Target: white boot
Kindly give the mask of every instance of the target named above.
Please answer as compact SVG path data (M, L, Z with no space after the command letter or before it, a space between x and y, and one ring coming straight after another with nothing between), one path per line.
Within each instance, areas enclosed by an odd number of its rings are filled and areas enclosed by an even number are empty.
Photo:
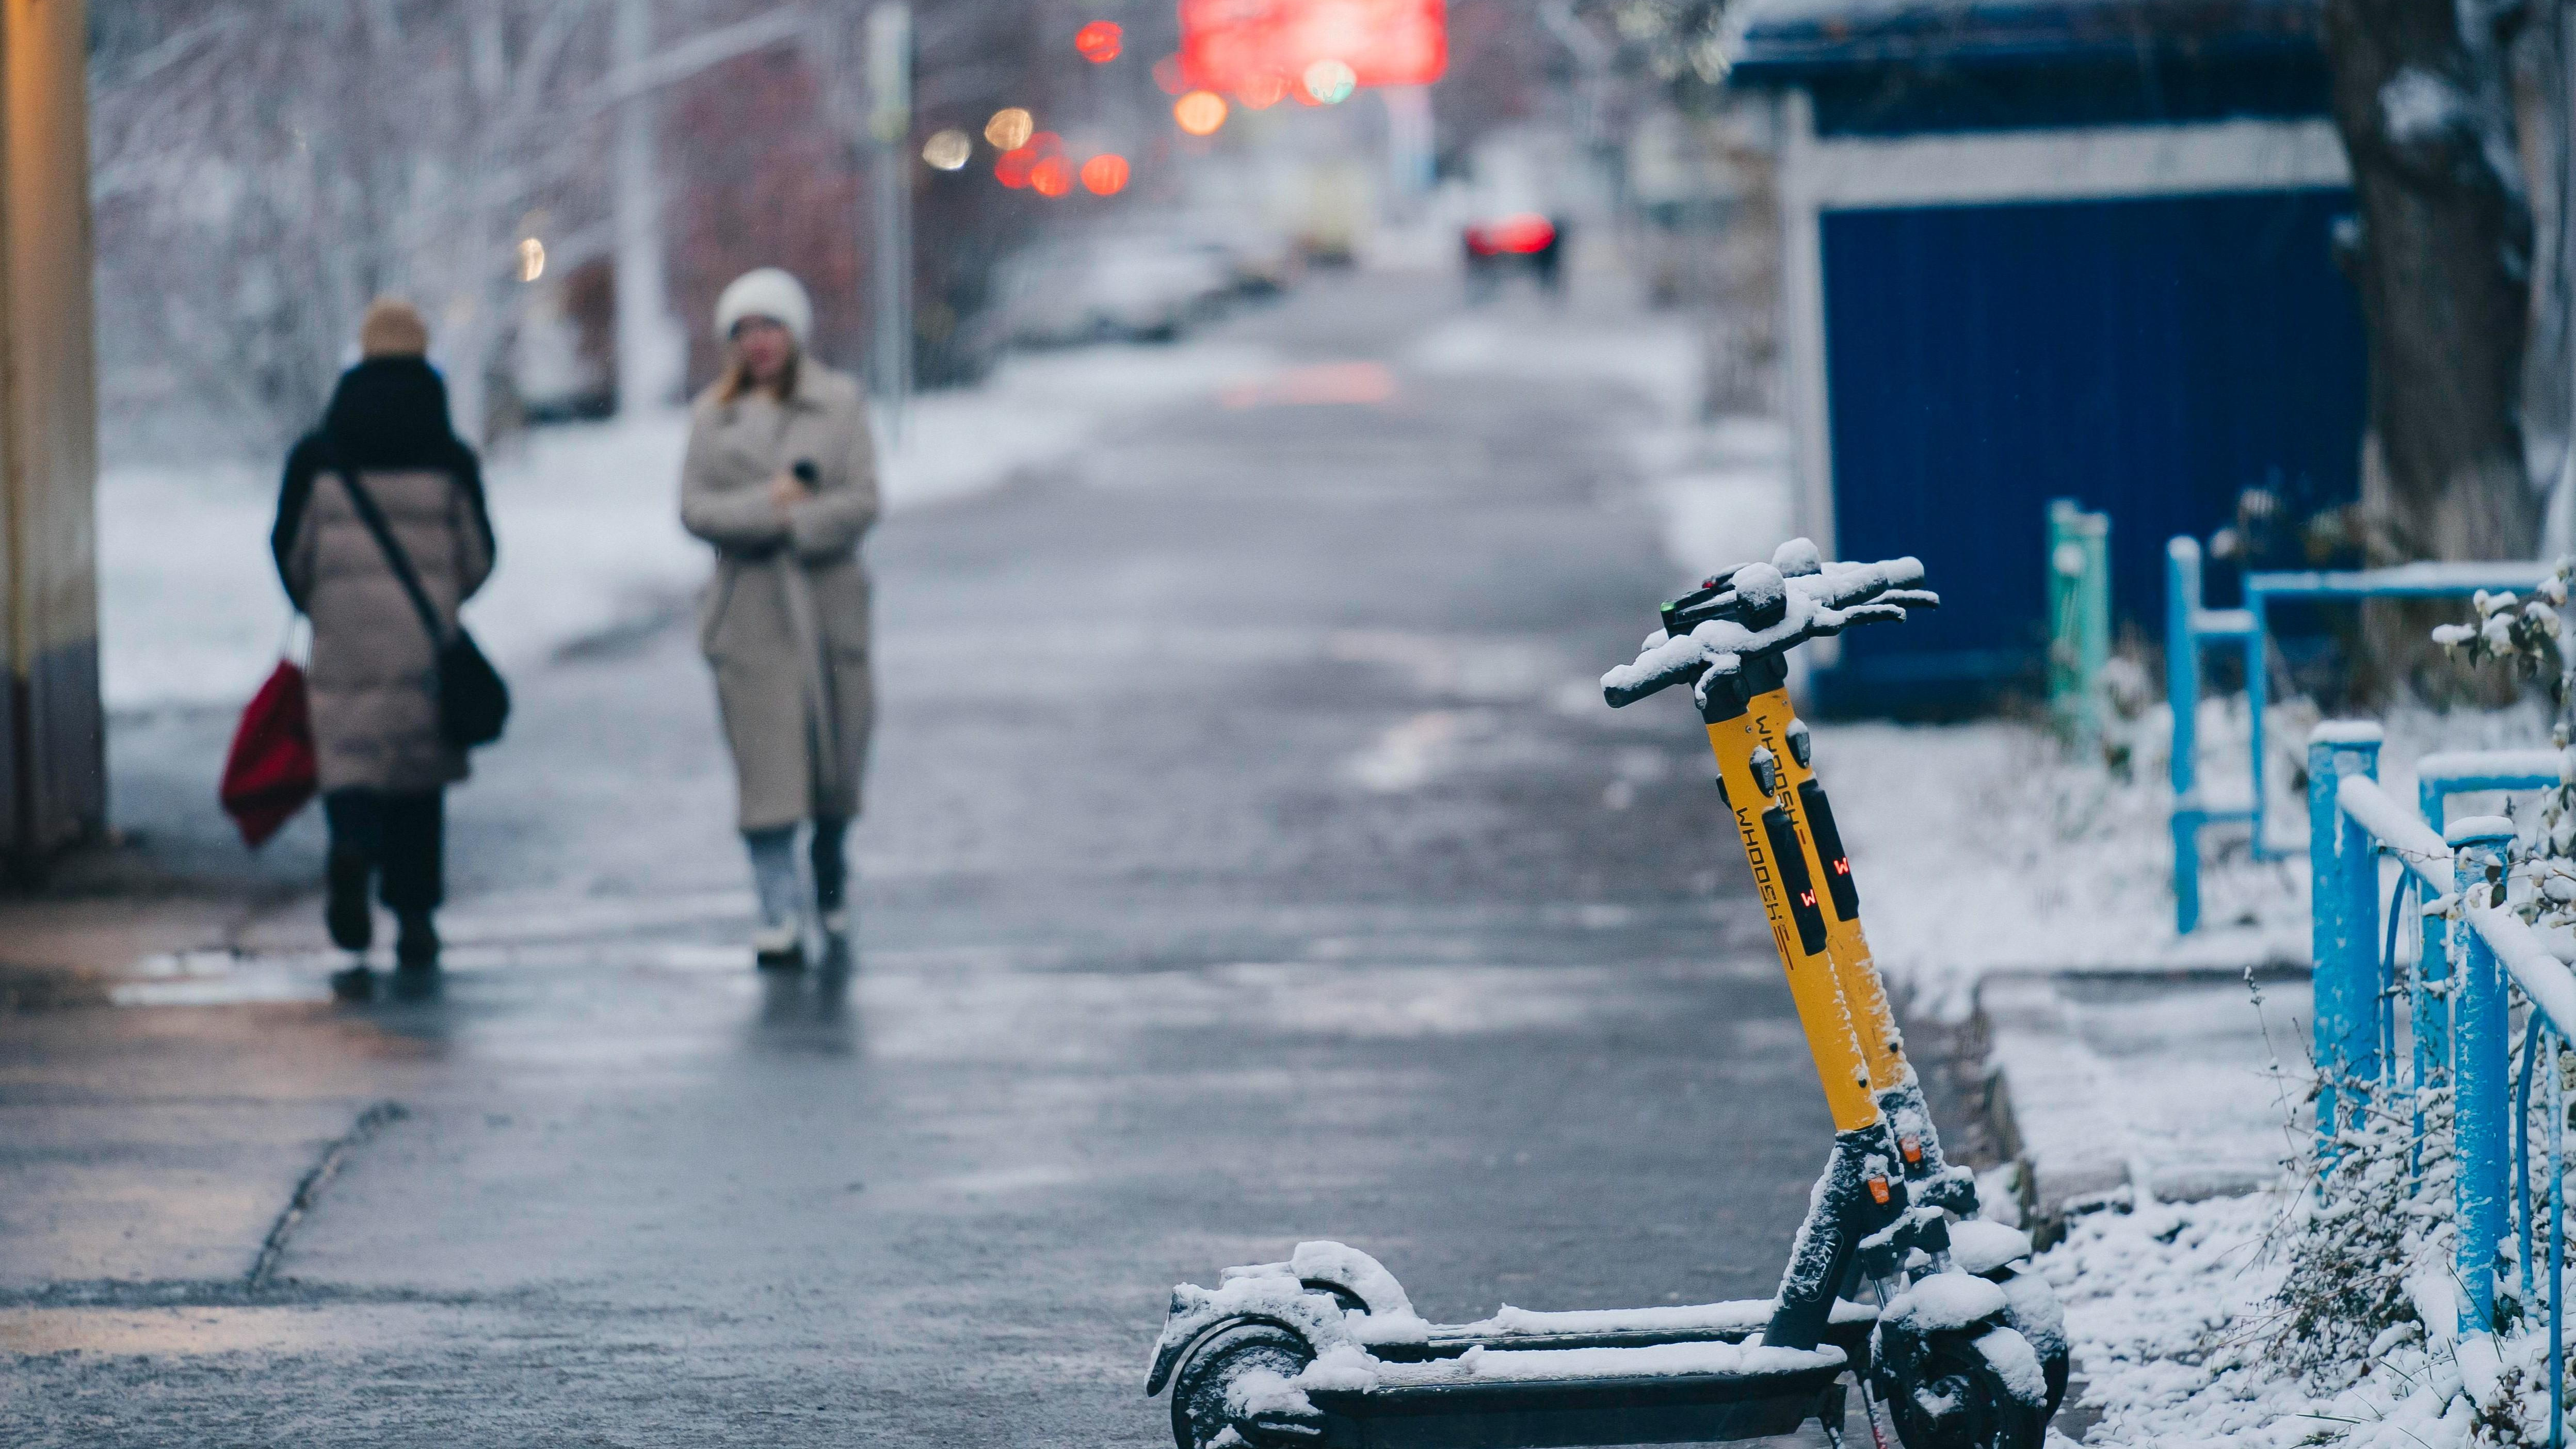
M792 968L803 964L803 894L797 879L793 849L794 829L790 827L745 833L761 920L751 935L757 966L763 969Z
M765 925L755 928L752 937L756 965L764 969L795 967L803 963L803 946L800 930L793 924L775 926Z

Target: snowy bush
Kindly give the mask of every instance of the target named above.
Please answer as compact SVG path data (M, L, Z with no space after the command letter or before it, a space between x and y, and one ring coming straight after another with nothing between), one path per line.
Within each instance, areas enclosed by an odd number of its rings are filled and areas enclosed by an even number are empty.
M2458 659L2508 670L2523 680L2544 679L2555 717L2551 745L2561 752L2561 782L2521 814L2519 836L2509 848L2509 867L2498 904L2509 904L2527 922L2544 929L2576 929L2576 757L2570 757L2571 705L2576 703L2576 649L2569 648L2562 614L2576 570L2576 558L2563 559L2527 600L2510 592L2478 592L2473 599L2477 622L2443 625L2431 637Z
M2267 1246L2286 1261L2266 1339L2267 1352L2312 1389L2337 1392L2358 1382L2396 1346L2423 1340L2423 1318L2409 1287L2422 1273L2447 1273L2453 1256L2450 1098L2446 1089L2422 1093L2425 1126L2419 1154L2410 1111L2370 1104L2362 1126L2340 1132L2328 1157L2311 1144L2294 1173L2309 1190L2296 1194ZM2340 1093L2346 1103L2357 1096L2348 1084Z

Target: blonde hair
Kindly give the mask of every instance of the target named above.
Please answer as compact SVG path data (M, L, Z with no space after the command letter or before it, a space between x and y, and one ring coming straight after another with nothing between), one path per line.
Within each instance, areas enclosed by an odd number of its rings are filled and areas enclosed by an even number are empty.
M752 381L738 345L728 340L726 362L717 382L716 395L718 403L731 406L757 385ZM794 344L791 333L790 351L770 390L776 399L783 402L795 394L801 360L801 348Z

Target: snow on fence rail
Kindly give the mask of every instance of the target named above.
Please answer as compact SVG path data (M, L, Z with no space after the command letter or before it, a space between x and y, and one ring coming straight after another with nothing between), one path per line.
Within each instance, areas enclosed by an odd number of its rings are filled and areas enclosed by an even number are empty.
M2315 977L2315 1057L2324 1083L2317 1102L2320 1155L2331 1159L2340 1130L2360 1126L2370 1100L2449 1086L2454 1100L2454 1220L2462 1369L2492 1358L2498 1263L2510 1237L2518 1236L2523 1303L2535 1303L2535 1276L2547 1285L2551 1404L2563 1403L2564 1359L2559 1288L2564 1262L2559 1170L2564 1119L2559 1072L2533 1072L2535 1062L2555 1062L2576 1018L2576 976L2494 892L2514 828L2504 817L2482 816L2444 825L2446 798L2455 792L2536 790L2561 783L2562 757L2558 751L2461 752L2427 756L2418 766L2420 816L2406 811L2376 780L2381 737L2375 726L2329 721L2311 733L2308 762ZM2535 1274L2528 1106L2536 1079L2548 1092L2549 1271ZM2410 1001L2414 1050L2406 1073L2397 1064L2394 1002L2402 995ZM2530 1003L2518 1082L2515 1078L2509 979ZM2422 949L2410 973L2401 966L2395 946L2410 907L2422 925ZM2378 862L2383 854L2402 865L2381 912ZM2457 897L2465 930L2431 907ZM2424 1117L2419 1095L2413 1121L2420 1148ZM2550 1443L2560 1444L2560 1417L2553 1415Z

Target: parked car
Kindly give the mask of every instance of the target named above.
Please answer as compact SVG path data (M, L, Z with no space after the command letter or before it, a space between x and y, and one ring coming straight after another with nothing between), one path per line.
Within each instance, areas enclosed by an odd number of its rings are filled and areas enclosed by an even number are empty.
M1172 237L1139 233L1121 233L1046 243L1007 262L998 287L1000 324L1010 339L1033 346L1103 340L1168 340L1216 314L1235 282L1224 259L1207 248Z

